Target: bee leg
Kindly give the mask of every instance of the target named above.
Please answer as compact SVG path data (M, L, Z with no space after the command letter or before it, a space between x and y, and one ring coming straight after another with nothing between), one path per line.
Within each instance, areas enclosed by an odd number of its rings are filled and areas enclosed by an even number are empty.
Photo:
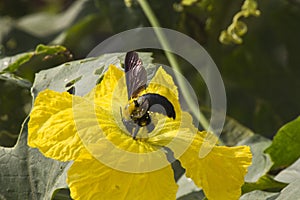
M75 92L75 87L73 86L71 87L66 91L70 94L73 94L74 96Z
M124 119L122 113L122 109L120 106L120 115L122 119L122 122L126 128L129 133L133 136L135 134L135 137L137 133L133 133L132 132L134 128L135 128L135 131L137 128L134 127L138 126L131 121ZM134 132L138 132L138 130L136 131Z
M148 133L152 132L153 131L155 127L153 123L152 122L146 126Z
M136 125L133 133L132 134L132 138L135 139L136 139L137 134L140 128L140 126L138 125Z

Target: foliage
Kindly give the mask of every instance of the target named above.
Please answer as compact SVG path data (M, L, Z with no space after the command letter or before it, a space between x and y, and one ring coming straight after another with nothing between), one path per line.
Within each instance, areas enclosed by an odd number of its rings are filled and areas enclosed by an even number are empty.
M271 157L274 162L273 167L273 169L282 168L284 168L290 165L296 161L300 156L299 148L300 146L300 136L299 131L300 121L300 117L298 117L298 118L289 123L285 125L279 130L274 138L272 145L266 149L266 153L270 154Z
M281 0L267 1L242 0L238 1L197 0L167 1L154 0L149 3L161 26L178 30L188 35L204 46L218 66L226 86L228 106L228 116L221 139L223 143L231 146L244 144L250 146L254 157L252 165L246 178L246 183L243 187L244 194L240 199L279 199L296 198L299 186L299 136L300 128L299 121L300 99L299 62L299 36L300 4L296 1ZM0 198L15 199L21 198L34 199L51 199L53 194L58 198L68 198L68 191L56 192L61 188L66 188L65 175L67 164L44 158L37 150L29 148L26 144L27 124L26 117L29 113L32 101L30 94L35 97L38 92L48 87L62 91L68 90L80 80L92 85L100 81L108 62L120 63L122 59L119 55L113 54L106 58L101 57L83 59L94 46L113 34L132 28L151 25L137 1L133 0L125 1L93 0L82 0L46 1L36 0L28 2L13 0L0 2L0 118ZM197 92L199 103L204 110L210 107L209 95L202 78L198 76L187 62L177 57L181 70ZM195 192L194 186L186 184L184 195L178 199L203 199L202 190ZM167 63L163 52L154 50L154 62ZM144 59L149 64L153 59L146 53ZM77 92L86 92L88 88L78 87ZM182 174L182 168L177 165L178 173ZM81 70L79 75L76 73L79 67L86 70ZM230 45L220 44L219 37L222 42ZM16 142L19 136L18 144L12 148ZM98 65L101 60L102 66Z
M219 39L221 43L228 44L234 43L237 44L241 44L242 40L241 36L243 36L247 31L247 26L244 22L240 21L240 18L243 17L255 16L259 16L260 12L257 8L257 2L254 0L245 0L241 8L241 12L240 10L233 18L232 24L228 27L226 31L222 31Z

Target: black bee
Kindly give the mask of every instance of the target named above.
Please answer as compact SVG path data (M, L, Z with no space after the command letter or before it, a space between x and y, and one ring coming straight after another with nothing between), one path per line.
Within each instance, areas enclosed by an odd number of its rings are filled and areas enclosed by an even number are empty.
M142 65L142 61L139 58L136 52L131 51L126 54L125 61L126 85L127 86L128 102L123 111L123 113L121 109L121 116L124 112L124 118L122 115L122 120L127 129L131 134L134 139L135 139L140 127L147 127L149 133L154 129L154 125L151 122L150 111L153 112L161 113L171 118L175 119L176 115L175 112L174 107L170 101L165 97L155 93L145 93L147 85L147 73L145 69ZM161 107L157 106L151 107L156 104L163 106Z

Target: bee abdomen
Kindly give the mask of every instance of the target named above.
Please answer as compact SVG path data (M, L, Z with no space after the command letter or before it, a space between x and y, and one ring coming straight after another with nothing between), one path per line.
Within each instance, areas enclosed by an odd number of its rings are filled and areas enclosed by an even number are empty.
M161 95L153 93L148 93L141 96L148 100L149 104L149 107L150 111L160 113L165 115L171 118L175 119L176 115L174 108L174 107L170 101L165 97ZM152 107L152 106L156 104L160 105L164 108L163 109L160 107L158 106L157 108L156 106Z

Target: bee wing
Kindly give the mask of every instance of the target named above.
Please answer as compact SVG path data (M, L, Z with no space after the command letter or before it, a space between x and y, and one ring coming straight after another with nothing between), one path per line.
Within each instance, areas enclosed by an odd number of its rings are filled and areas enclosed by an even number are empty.
M128 99L135 97L136 97L141 90L146 88L147 80L147 74L145 69L142 65L142 61L139 58L137 53L133 51L126 53L125 62L126 84L127 87Z

